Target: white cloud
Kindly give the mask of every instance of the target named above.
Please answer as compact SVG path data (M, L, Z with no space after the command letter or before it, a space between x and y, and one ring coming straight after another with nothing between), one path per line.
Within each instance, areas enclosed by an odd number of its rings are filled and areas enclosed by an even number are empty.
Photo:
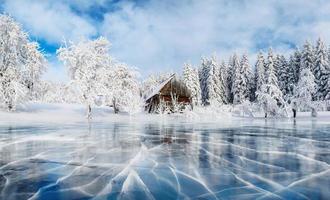
M291 43L300 45L307 39L315 40L320 35L329 41L330 29L326 28L330 21L327 9L330 4L326 1L311 1L307 0L283 1L244 0L224 1L213 0L197 1L186 0L178 1L160 1L152 0L143 6L136 6L129 1L125 1L120 4L121 9L107 14L100 33L107 35L112 41L114 54L121 59L144 68L148 71L159 70L163 68L179 68L184 61L190 60L197 64L200 56L209 54L215 51L223 58L227 59L229 55L235 51L241 52L247 52L253 56L258 49L258 44L264 44L263 48L271 44L277 52L288 52L293 47Z
M71 11L68 4L63 3L65 2L48 0L42 1L33 0L27 1L13 0L5 1L3 6L5 11L11 15L17 20L22 23L29 33L40 38L44 39L50 43L57 44L61 42L65 39L68 40L75 40L79 39L83 37L90 37L96 34L97 32L96 28L86 19L79 16Z
M324 0L289 0L183 0L179 1L173 0L164 1L152 0L135 2L126 0L115 3L105 0L83 1L74 0L42 1L31 0L27 1L7 0L3 6L6 12L12 15L28 29L35 36L45 38L48 42L60 43L63 37L76 41L82 37L91 37L95 35L104 35L109 38L112 44L111 52L120 60L140 68L143 74L147 74L151 72L175 69L180 69L183 62L190 61L198 65L201 55L209 55L216 51L221 59L227 59L235 50L239 53L249 53L252 64L258 48L266 48L271 44L275 50L281 53L290 52L293 45L301 45L306 39L313 40L320 36L330 43L330 31L329 27L330 21L330 1ZM87 12L96 5L108 7L111 3L116 5L104 13L104 21L95 21L86 13L79 15L69 8L75 7L82 12Z

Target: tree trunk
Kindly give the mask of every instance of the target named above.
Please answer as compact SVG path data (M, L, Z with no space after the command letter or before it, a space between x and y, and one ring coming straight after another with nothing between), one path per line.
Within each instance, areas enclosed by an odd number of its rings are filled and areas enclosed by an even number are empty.
M10 101L7 102L8 111L12 111L13 109L13 103Z
M114 98L113 100L113 104L114 112L116 115L119 111L116 104L116 100Z
M312 112L311 113L312 117L317 117L317 112L315 108L312 108Z
M9 104L8 107L8 111L12 111L13 108L11 104Z
M86 117L89 119L91 119L91 105L88 105L87 108L87 113Z
M266 104L264 101L263 105L263 109L265 116L264 114L265 118L267 118L268 110L267 102Z
M292 109L293 113L293 118L296 118L296 109Z

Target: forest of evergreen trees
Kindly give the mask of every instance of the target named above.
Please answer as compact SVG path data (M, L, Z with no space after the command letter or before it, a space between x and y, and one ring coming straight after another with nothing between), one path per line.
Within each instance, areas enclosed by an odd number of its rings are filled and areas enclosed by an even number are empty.
M195 105L240 104L247 101L259 103L267 110L271 110L288 105L293 104L302 108L311 107L314 102L321 102L326 100L330 100L330 64L329 66L330 53L322 39L318 39L314 46L311 42L306 42L301 49L296 49L293 54L288 57L276 53L270 48L267 53L259 52L254 68L250 63L247 55L240 56L235 54L230 57L228 62L223 61L221 62L214 56L207 58L202 58L201 63L199 67L193 67L189 64L184 64L183 75L183 79L186 85L192 92L192 98Z

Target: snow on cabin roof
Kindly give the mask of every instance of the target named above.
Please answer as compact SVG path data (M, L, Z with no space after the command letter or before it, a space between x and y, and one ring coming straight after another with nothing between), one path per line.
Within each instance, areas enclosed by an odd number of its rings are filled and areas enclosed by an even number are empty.
M161 83L156 87L152 90L152 92L146 97L148 98L145 98L146 101L159 93L162 88L175 77L175 74L172 74L170 77Z

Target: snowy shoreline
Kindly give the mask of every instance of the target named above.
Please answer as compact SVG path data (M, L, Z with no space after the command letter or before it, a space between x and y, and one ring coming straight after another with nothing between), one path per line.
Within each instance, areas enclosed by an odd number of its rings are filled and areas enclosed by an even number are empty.
M195 111L190 111L180 114L166 114L160 115L143 113L143 112L132 115L125 113L114 114L113 109L105 106L98 106L92 108L93 117L90 122L105 122L122 121L135 123L139 123L139 121L143 121L158 122L164 120L176 120L178 119L183 122L221 123L244 120L265 120L263 113L259 112L254 114L255 117L241 116L229 111L222 111L211 109L199 109ZM14 112L8 112L4 110L0 110L0 125L30 123L43 123L60 124L83 123L89 122L86 118L86 110L84 105L78 104L66 104L44 103L34 102L36 103L28 103L23 106L21 106ZM311 112L298 112L296 120L318 120L326 123L330 123L330 111L325 111L319 112L317 118L311 117ZM273 117L268 118L266 119L272 121L294 120L291 116L289 117Z

